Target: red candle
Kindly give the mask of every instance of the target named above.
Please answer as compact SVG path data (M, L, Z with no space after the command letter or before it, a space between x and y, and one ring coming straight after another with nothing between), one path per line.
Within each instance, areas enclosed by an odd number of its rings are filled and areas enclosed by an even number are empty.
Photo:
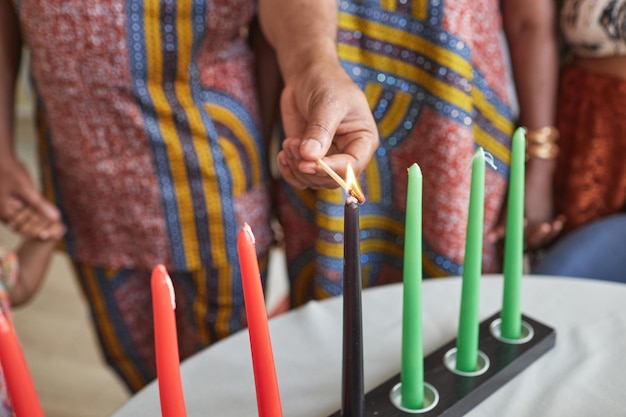
M0 359L8 392L15 412L16 417L43 417L44 414L36 392L35 387L28 370L27 364L17 337L13 328L3 313L0 310Z
M163 265L157 265L152 271L151 284L153 307L156 366L162 417L185 417L186 413L180 371L180 364L175 315L175 297L172 283L166 269Z
M255 238L249 225L245 224L238 236L238 248L243 287L245 306L250 342L257 401L258 417L282 417L282 410L273 356L265 302L261 281L255 245Z

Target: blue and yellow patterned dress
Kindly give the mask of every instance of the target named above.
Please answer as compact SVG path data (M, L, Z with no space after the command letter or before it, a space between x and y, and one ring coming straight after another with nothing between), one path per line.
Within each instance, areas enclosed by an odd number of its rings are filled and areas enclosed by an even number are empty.
M495 0L402 0L358 1L340 0L338 51L346 70L366 93L380 132L381 145L360 180L368 200L360 209L362 270L364 287L400 281L402 277L404 222L408 166L417 161L424 174L423 196L424 276L461 275L463 262L470 179L470 159L479 145L493 156L497 170L487 169L486 187L485 232L495 225L507 187L510 139L513 127L508 75L502 36L499 3ZM345 196L342 190L296 190L283 183L280 212L285 230L287 256L292 289L292 304L297 305L314 298L322 298L341 293L343 256L343 210ZM495 246L485 244L483 272L494 272L500 268Z

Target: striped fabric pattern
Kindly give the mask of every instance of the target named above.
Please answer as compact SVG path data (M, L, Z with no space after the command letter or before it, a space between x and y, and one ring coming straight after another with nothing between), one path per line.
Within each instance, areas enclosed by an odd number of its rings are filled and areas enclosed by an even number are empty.
M508 81L504 57L500 42L500 18L496 1L339 1L338 51L345 69L365 92L379 129L381 145L360 180L368 200L360 209L362 269L364 287L401 280L407 169L415 161L424 171L424 273L431 277L461 274L469 192L470 159L476 147L481 146L493 156L496 171L488 168L485 230L495 223L504 195L508 173L510 137L513 129L512 116L506 86ZM341 293L343 245L343 191L300 191L284 185L282 200L286 207L281 208L288 238L290 229L308 231L307 238L291 238L287 244L290 277L295 290L292 302L299 304L311 298L322 298ZM499 265L494 248L486 246L484 271L495 271Z
M248 45L247 30L256 10L254 0L112 0L51 2L44 0L20 0L18 10L25 40L30 45L34 87L38 98L37 115L44 193L61 208L68 231L63 245L73 261L107 360L134 392L155 377L149 275L155 265L164 264L177 284L182 308L177 320L183 358L245 326L243 298L236 241L240 228L247 222L254 231L263 277L271 244L269 178L261 132L253 55Z
M119 269L94 267L77 261L74 266L79 282L91 308L97 335L106 361L122 379L131 391L136 392L156 377L151 295L149 291L144 291L145 287L150 287L151 272L135 269ZM176 315L180 360L192 355L201 349L239 329L245 321L244 309L229 307L230 297L227 291L216 289L214 284L207 286L207 282L212 282L213 271L206 269L191 272L170 272L176 297ZM261 269L266 269L268 257L259 258ZM231 322L236 322L237 326L232 326Z
M82 261L115 267L140 266L147 269L160 262L175 270L193 270L205 265L236 266L236 234L243 221L259 224L255 232L264 234L270 229L254 218L246 220L239 200L265 193L268 179L263 146L258 125L258 106L253 91L252 57L243 37L231 36L247 24L253 13L252 2L225 1L240 6L240 16L215 16L222 2L193 0L175 1L111 0L88 6L79 1L47 6L36 0L21 1L20 13L27 40L33 44L33 72L39 103L43 155L48 164L43 170L47 194L63 208L69 227L67 246L71 256ZM233 20L227 28L211 26L228 18ZM89 30L89 25L111 27L110 31ZM220 45L227 51L221 55L215 55ZM96 48L100 43L108 43L103 52ZM84 68L75 66L83 60ZM268 211L269 199L263 203Z

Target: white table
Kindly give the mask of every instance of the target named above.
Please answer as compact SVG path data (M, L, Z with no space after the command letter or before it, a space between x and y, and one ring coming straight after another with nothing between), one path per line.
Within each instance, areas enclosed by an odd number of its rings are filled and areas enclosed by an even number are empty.
M522 309L525 315L555 329L557 334L555 347L473 409L467 416L598 417L626 416L626 285L592 280L529 276L523 279ZM312 303L269 321L283 408L285 417L326 417L339 409L341 401L342 299L338 298ZM214 345L184 362L181 367L188 417L253 417L257 415L255 391L247 331L244 330ZM363 291L365 386L366 393L400 372L402 285L389 285ZM459 278L427 279L423 286L424 348L426 354L436 350L456 337L459 309L461 282ZM157 384L152 383L122 406L112 417L161 416ZM481 285L481 321L501 309L502 279L498 276L484 276Z

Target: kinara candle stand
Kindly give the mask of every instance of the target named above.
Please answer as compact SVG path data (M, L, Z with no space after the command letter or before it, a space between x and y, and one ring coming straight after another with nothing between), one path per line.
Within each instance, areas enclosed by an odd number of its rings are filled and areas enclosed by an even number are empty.
M398 399L400 374L396 375L365 394L365 408L363 417L402 417L419 415L429 417L455 417L464 415L555 346L556 334L554 329L528 317L522 315L522 333L519 339L513 340L502 338L500 334L500 313L496 313L480 323L479 350L480 356L476 372L464 373L456 370L453 361L456 339L452 340L424 358L424 376L425 384L424 407L419 410L410 410L402 407ZM341 410L328 417L342 417Z

